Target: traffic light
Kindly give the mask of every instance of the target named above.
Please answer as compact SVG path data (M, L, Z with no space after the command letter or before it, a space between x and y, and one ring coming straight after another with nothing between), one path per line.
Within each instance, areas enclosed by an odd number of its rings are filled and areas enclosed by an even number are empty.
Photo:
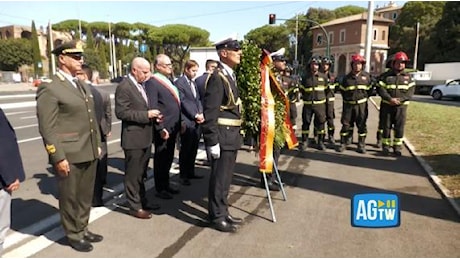
M269 24L275 24L276 22L276 14L269 14Z

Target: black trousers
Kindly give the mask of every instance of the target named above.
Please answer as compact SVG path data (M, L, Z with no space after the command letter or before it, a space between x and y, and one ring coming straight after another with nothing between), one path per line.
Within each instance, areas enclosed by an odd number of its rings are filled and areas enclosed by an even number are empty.
M146 174L151 153L151 146L146 147L148 148L140 149L124 150L125 158L125 175L124 179L125 193L130 209L134 210L138 210L143 208L143 204L146 204L144 177Z
M201 128L198 124L196 127L187 127L185 132L181 136L180 140L181 144L179 154L179 160L180 178L187 179L193 177L195 174L195 162L197 154L201 132Z
M215 222L223 220L229 213L228 210L229 205L228 201L228 197L229 191L233 176L233 173L236 161L237 154L237 150L221 150L220 159L212 159L211 164L211 173L209 185L208 196L208 210L209 218L211 222Z
M382 115L382 120L383 132L382 139L391 139L391 132L392 126L394 129L394 139L402 139L404 136L405 120L406 122L407 105L393 106L388 105L390 104L382 103L381 107Z
M335 129L334 121L335 115L334 105L334 101L330 101L326 102L326 117L327 127L328 133L333 134L333 133Z
M70 163L70 172L67 177L63 177L57 174L59 198L59 211L63 228L68 239L75 240L81 240L87 230L89 219L93 194L93 190L97 164L97 160L74 164Z
M313 116L314 114L314 124L315 132L319 134L325 134L325 126L324 124L326 120L326 108L324 102L323 104L309 105L305 104L303 105L302 114L302 135L308 135L310 126Z
M97 162L97 168L94 187L93 202L95 204L97 204L102 203L103 191L103 187L106 183L106 182L108 171L107 166L108 168L108 160L107 145L106 141L101 143L102 153L101 157Z
M297 110L296 103L294 102L290 102L290 117L291 123L292 125L296 125L297 117Z
M170 170L174 157L175 144L177 137L177 132L171 133L167 140L162 139L159 133L156 130L154 133L154 144L155 148L154 161L154 174L155 188L157 192L161 192L169 187L169 176Z
M353 126L353 120L358 128L358 134L361 136L365 136L367 133L367 128L368 108L367 103L357 104L351 104L343 103L343 108L341 120L342 126L341 132L341 136L348 137L350 130Z

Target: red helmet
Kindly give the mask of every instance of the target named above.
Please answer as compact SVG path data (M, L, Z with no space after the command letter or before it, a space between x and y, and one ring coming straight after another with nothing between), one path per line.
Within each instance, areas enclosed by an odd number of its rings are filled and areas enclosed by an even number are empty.
M366 62L365 58L359 54L355 54L351 56L351 63L358 62L364 65Z
M396 61L401 61L405 62L409 61L409 59L407 55L405 54L407 53L405 53L401 51L402 52L398 52L394 54L394 56L393 60Z

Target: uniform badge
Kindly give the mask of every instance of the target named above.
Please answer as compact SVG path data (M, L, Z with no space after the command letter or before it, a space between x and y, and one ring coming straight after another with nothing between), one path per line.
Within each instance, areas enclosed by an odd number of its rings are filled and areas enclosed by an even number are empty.
M52 145L46 144L46 149L49 155L50 154L54 154L56 151L56 149L54 145Z
M361 79L363 80L367 80L367 77L366 76L362 76Z

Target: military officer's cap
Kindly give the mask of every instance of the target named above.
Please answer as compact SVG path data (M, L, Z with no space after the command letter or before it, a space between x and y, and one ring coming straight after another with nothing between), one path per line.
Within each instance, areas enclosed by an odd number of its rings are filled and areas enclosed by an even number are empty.
M61 55L66 55L71 54L76 55L83 54L83 45L81 41L76 40L72 40L72 41L62 43L54 49L51 52L57 56L63 54Z
M231 36L215 42L214 45L216 48L216 50L226 49L235 50L239 50L242 48L237 40L236 34Z
M287 61L287 60L284 55L285 53L285 49L284 47L280 49L275 52L271 53L270 55L273 61Z

